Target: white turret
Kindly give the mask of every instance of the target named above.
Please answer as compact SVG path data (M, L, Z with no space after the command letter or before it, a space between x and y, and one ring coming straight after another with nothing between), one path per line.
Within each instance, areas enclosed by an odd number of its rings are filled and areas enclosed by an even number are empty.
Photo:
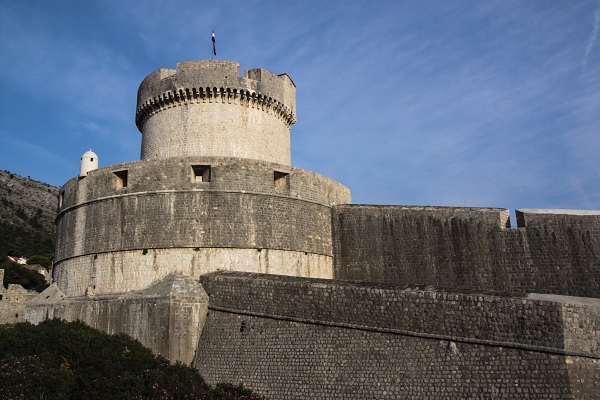
M79 177L86 177L89 171L94 170L98 168L98 156L91 150L87 151L82 155L80 165Z

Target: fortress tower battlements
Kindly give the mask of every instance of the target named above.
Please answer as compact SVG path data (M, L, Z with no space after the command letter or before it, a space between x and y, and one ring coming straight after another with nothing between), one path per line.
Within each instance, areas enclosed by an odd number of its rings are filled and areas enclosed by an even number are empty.
M246 70L243 77L239 77L239 63L228 61L200 60L177 63L177 70L158 69L145 78L139 87L136 114L136 124L142 135L141 159L161 159L176 156L218 156L239 157L290 165L290 127L296 120L296 86L287 74L276 75L264 69Z

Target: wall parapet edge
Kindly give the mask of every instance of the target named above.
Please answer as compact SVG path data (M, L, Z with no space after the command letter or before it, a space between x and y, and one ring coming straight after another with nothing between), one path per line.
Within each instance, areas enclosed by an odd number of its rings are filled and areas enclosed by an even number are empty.
M530 292L585 297L600 297L600 211L548 210L521 210L517 212L518 229L504 229L503 221L508 219L508 210L481 208L348 205L335 205L332 210L332 223L335 275L336 279L359 280L400 284L424 284L474 290L493 290L520 293Z
M490 207L464 207L442 206L426 206L404 205L383 205L361 204L342 204L335 206L341 210L346 209L357 210L359 209L367 211L395 211L415 213L420 213L430 215L446 215L463 220L479 221L487 223L491 225L496 225L501 229L510 228L509 209Z
M575 220L583 218L586 219L592 219L597 220L600 225L600 210L584 210L562 209L515 209L517 226L526 228L530 219L534 219L537 221L545 221L550 220L553 218L561 217Z
M400 334L404 335L504 347L510 347L558 354L600 358L600 307L572 303L567 307L562 303L507 296L503 297L489 294L465 294L455 291L449 292L432 289L418 290L398 286L371 284L360 282L303 278L236 272L216 272L201 276L201 282L209 296L209 309L300 322Z
M65 209L79 204L108 197L146 192L171 191L217 191L261 194L296 199L329 206L350 202L350 190L343 185L321 174L287 165L256 160L232 157L200 156L196 157L189 156L166 159L140 160L115 164L90 171L87 177L83 178L74 177L63 185L60 189L63 199L58 211L58 216ZM211 165L213 177L210 182L194 183L191 178L191 165ZM278 189L273 187L273 171L282 171L290 175L289 189ZM114 181L114 172L128 169L128 187L116 189Z

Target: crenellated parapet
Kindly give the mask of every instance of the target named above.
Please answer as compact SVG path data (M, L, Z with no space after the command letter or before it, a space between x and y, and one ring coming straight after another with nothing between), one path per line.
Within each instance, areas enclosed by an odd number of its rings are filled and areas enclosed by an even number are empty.
M141 159L166 158L176 156L229 156L254 159L290 165L290 126L296 122L295 85L287 74L277 75L263 69L246 70L243 77L239 77L239 62L202 60L178 63L177 70L159 69L144 79L138 91L136 124L143 136Z
M141 83L138 91L137 110L148 101L167 92L178 92L182 90L196 88L227 88L254 93L260 93L263 97L270 98L282 104L289 110L290 114L295 114L296 110L295 97L295 85L287 74L278 75L261 68L246 70L242 78L239 73L239 63L228 61L206 60L179 62L176 70L161 68L148 75Z

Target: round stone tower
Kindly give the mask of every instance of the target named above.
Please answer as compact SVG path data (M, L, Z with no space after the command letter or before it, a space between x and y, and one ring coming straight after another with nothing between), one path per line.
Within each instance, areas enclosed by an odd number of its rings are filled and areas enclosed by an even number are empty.
M190 61L177 64L177 70L159 69L145 78L139 87L136 124L142 133L141 160L89 170L86 175L72 179L61 188L57 224L57 238L54 277L66 297L116 294L142 290L175 272L182 272L196 279L202 274L217 270L232 270L325 278L333 278L331 205L350 203L350 191L330 178L290 166L290 127L295 121L295 85L286 74L277 75L262 69L249 70L239 77L239 63L224 61Z
M139 88L137 101L136 124L142 135L141 159L145 160L178 156L226 156L253 159L290 165L290 126L296 121L295 108L295 85L287 74L277 75L263 69L254 69L245 72L244 77L239 77L239 64L235 62L205 60L178 63L177 70L159 69L144 79Z

